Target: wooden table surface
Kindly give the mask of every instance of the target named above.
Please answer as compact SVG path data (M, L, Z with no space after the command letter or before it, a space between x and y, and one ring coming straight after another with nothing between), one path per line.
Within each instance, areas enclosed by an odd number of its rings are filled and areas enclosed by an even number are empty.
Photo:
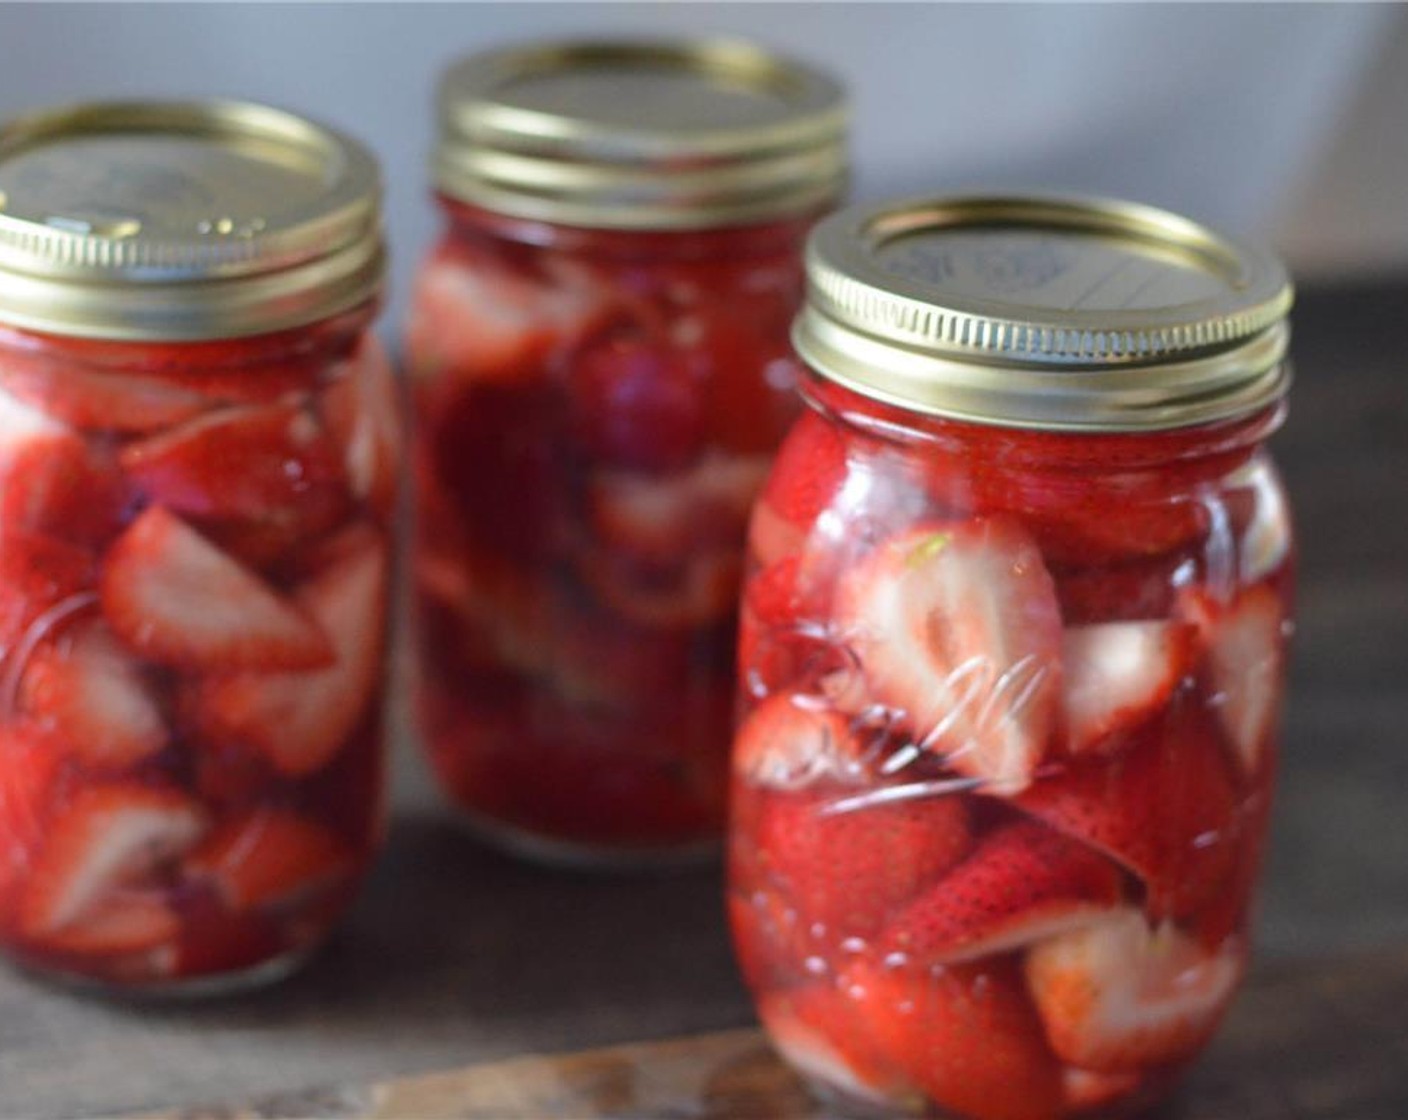
M0 1117L15 1120L100 1116L252 1100L375 1081L532 1052L568 1050L749 1025L752 1013L733 970L720 913L717 871L599 878L547 872L509 862L463 836L441 812L411 751L400 745L396 819L388 851L346 929L304 973L272 991L200 1005L109 1005L0 970ZM1302 545L1300 620L1273 853L1263 904L1262 960L1277 968L1292 958L1408 943L1408 438L1408 285L1408 281L1304 293L1295 317L1298 376L1290 422L1275 444L1297 509ZM1396 1049L1355 1057L1365 1075L1408 1087L1408 1050L1399 1034ZM1401 1120L1402 1113L1366 1116L1350 1110L1343 1120Z

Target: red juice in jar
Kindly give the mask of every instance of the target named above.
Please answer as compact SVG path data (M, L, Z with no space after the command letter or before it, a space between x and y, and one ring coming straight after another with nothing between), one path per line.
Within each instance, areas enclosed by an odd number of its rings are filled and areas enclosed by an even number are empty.
M466 60L443 83L436 184L447 227L420 272L406 338L418 430L415 451L418 522L412 565L416 605L417 707L425 745L446 793L478 831L517 851L554 861L620 864L669 860L714 848L722 831L733 713L737 602L748 511L798 403L788 329L802 296L801 244L814 218L839 192L844 175L845 102L837 85L810 70L738 44L575 44L502 51Z
M369 329L383 273L377 166L352 139L257 104L223 103L96 103L22 118L0 128L0 792L0 944L7 958L37 973L115 990L191 993L240 987L284 975L321 943L349 904L383 834L382 680L400 428L392 370Z
M1293 549L1285 497L1263 442L1282 420L1291 287L1277 261L1175 216L1132 204L1050 197L972 197L852 208L821 223L808 244L809 299L795 330L809 409L789 433L752 517L739 658L744 717L735 742L728 907L740 964L775 1046L821 1093L888 1111L982 1120L1128 1116L1163 1096L1213 1035L1247 968L1249 908L1266 835L1290 615Z

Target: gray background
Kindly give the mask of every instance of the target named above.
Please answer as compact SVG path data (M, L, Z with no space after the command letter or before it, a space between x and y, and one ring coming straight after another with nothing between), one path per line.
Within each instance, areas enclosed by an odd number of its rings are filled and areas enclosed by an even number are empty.
M848 81L855 97L857 197L964 185L1073 187L1140 198L1276 242L1303 277L1408 265L1408 8L1388 5L694 5L0 4L0 114L76 99L123 95L226 95L261 99L326 119L366 139L384 160L394 254L392 324L397 320L410 267L436 229L425 191L434 76L459 53L530 37L581 34L732 34L752 37L831 67Z

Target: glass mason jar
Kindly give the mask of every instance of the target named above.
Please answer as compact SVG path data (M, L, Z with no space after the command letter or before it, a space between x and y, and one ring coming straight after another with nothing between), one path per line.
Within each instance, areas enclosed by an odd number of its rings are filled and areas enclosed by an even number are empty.
M406 339L418 433L415 455L419 513L413 565L416 601L417 705L425 743L445 790L477 830L517 851L557 861L617 864L668 860L715 847L722 832L732 726L737 602L748 510L797 406L788 328L802 297L801 246L811 222L839 190L845 172L841 91L826 78L741 45L572 45L479 55L451 70L444 83L437 182L447 228L421 271Z
M399 426L391 369L369 329L383 272L376 166L351 139L276 110L238 103L128 103L74 107L15 120L0 136L0 652L0 948L32 971L119 989L201 992L276 978L308 955L346 908L383 834L382 682Z
M887 1109L986 1120L1126 1115L1161 1095L1213 1034L1246 969L1249 904L1263 846L1272 787L1294 558L1285 497L1263 442L1282 420L1290 285L1276 261L1169 214L1133 205L1057 198L953 198L848 210L819 225L809 245L809 301L794 335L811 373L802 388L810 408L789 434L753 516L739 656L745 715L735 742L729 909L740 962L775 1045L820 1090Z

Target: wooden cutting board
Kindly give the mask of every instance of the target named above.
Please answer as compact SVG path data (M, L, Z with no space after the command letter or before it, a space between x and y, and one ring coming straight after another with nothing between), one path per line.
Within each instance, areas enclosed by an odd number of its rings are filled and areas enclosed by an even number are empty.
M233 1107L214 1107L167 1114L162 1120L511 1120L794 1120L840 1115L811 1101L796 1079L777 1061L760 1032L744 1029L560 1055L527 1057L372 1084L335 1087ZM1169 1120L1408 1120L1408 950L1351 959L1284 965L1258 973L1242 996L1221 1035L1194 1074L1178 1102L1157 1114Z

